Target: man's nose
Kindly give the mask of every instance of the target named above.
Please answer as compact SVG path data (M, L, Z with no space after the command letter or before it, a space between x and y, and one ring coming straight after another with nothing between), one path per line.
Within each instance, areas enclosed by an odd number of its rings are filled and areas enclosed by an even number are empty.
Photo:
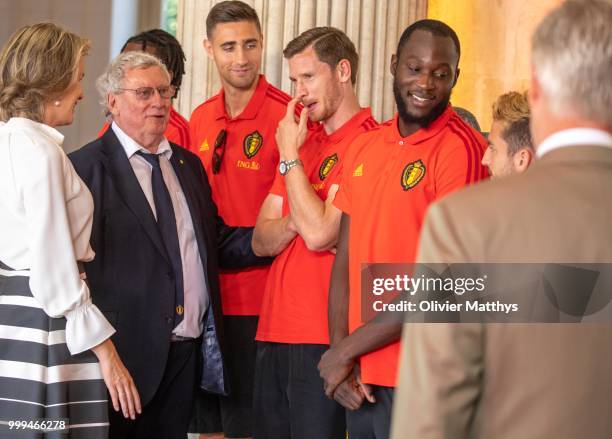
M481 161L481 164L484 166L488 167L490 163L490 152L489 154L490 149L488 147L485 152Z
M419 76L417 82L417 84L420 88L425 89L429 89L433 88L433 79L432 75L428 72L422 72Z
M235 62L242 65L247 63L246 51L241 47L237 47L235 53Z
M301 96L303 97L307 95L307 90L303 82L304 81L299 80L297 81L296 82L296 86L295 95L297 96Z

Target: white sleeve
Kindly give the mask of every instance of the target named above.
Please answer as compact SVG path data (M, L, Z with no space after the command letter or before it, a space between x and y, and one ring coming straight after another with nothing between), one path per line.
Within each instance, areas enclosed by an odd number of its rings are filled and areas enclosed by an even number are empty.
M34 297L41 305L46 314L52 317L65 317L67 321L66 328L66 340L69 351L74 355L96 346L111 336L115 330L92 302L88 286L79 276L72 240L66 205L66 199L64 179L64 165L65 153L57 146L48 144L38 145L31 139L19 136L21 141L13 147L21 149L15 164L17 178L21 187L26 219L28 247L30 256L30 288Z

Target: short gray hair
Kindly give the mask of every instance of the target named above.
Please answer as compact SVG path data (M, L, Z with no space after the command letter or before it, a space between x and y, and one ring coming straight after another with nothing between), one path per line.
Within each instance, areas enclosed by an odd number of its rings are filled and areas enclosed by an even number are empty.
M605 0L568 0L549 14L537 28L532 40L532 61L538 81L549 103L550 111L559 116L575 114L608 127L612 126L612 83L611 79L612 65L612 3Z
M98 91L100 99L100 103L104 110L106 115L109 116L107 97L109 93L115 93L122 88L122 82L127 72L134 69L144 69L152 67L158 67L163 70L170 81L170 75L165 65L156 57L144 52L131 51L120 53L117 57L113 59L104 72L96 81L96 87Z

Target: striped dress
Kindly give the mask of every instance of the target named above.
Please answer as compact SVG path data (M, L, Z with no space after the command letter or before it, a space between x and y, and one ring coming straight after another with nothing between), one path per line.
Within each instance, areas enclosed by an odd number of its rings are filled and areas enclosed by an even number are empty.
M88 287L79 277L76 260L89 261L95 256L89 244L92 223L93 201L91 195L74 170L61 147L63 136L53 128L24 118L12 118L5 124L0 124L0 438L108 438L108 396L97 359L90 349L110 337L114 330L97 307L92 303Z
M16 430L20 434L13 433L16 438L60 437L66 438L66 432L70 431L69 438L106 438L108 434L107 405L107 392L95 354L88 351L72 356L67 348L65 337L66 319L47 316L32 294L28 285L29 275L28 271L15 271L0 263L0 437L5 437L10 430L9 421L45 421L45 427L57 427L61 431L53 432L45 429L45 437L33 431Z

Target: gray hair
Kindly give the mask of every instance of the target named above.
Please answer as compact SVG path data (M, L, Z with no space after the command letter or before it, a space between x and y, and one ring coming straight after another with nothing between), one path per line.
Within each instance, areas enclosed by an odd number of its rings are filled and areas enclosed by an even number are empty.
M127 72L134 69L144 69L152 67L159 67L167 76L170 81L170 75L165 65L156 57L144 52L131 51L120 53L117 57L113 59L104 72L96 81L96 87L98 91L101 104L107 117L111 114L108 109L108 97L109 93L117 93L122 87L122 82Z
M612 65L612 3L605 0L569 0L551 12L538 27L532 39L532 61L538 81L547 99L551 112L559 117L574 114L608 127L612 126L612 83L611 79Z

